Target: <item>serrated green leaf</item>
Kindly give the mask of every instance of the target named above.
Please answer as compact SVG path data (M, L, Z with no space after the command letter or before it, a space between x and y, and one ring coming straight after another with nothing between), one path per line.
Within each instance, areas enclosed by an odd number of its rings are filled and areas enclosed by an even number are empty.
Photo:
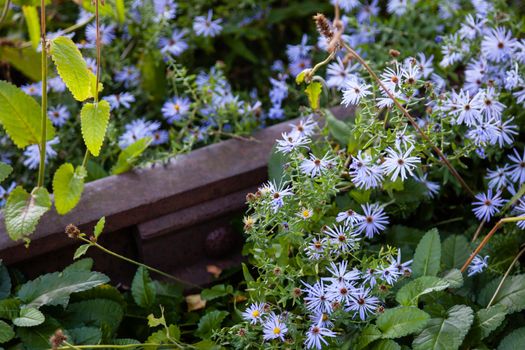
M6 164L7 163L0 162L0 183L6 179L12 171L13 169L10 165Z
M364 328L359 334L358 342L357 342L355 350L360 350L365 348L370 344L376 340L381 338L382 334L380 330L374 324L370 324Z
M63 270L63 273L70 273L70 271L91 271L94 262L92 258L85 258L74 262L68 266Z
M39 61L41 55L31 46L22 47L0 46L0 56L2 60L9 63L10 65L30 79L34 81L39 81L41 78L41 68L40 64L34 64Z
M464 282L463 277L463 275L459 269L454 268L444 274L443 279L447 281L449 283L449 287L452 288L458 288L462 287Z
M474 325L472 330L480 333L480 339L483 339L490 335L491 332L501 325L507 314L507 309L504 305L498 304L485 309L481 309L476 312Z
M5 343L11 340L15 335L15 333L12 327L4 321L0 320L0 344Z
M413 275L414 277L427 276L436 276L438 273L440 268L441 250L440 238L437 229L432 229L426 233L420 241L415 252L412 267Z
M73 341L68 342L78 345L95 345L99 344L102 338L102 333L100 329L95 327L79 327L75 328L69 329L67 331L71 337Z
M414 340L412 344L414 350L457 350L462 343L465 336L469 330L474 318L472 309L464 305L455 305L447 311L447 318L434 318L430 319L426 327Z
M346 146L349 140L352 133L350 126L344 122L336 118L329 112L327 112L326 120L327 120L328 129L333 137L337 140L339 144Z
M155 314L149 314L147 317L149 327L152 328L158 327L160 325L166 326L166 322L164 317L162 314L162 316L158 318L153 315Z
M397 292L396 297L396 301L402 305L407 306L417 306L419 297L425 294L431 293L437 291L441 291L446 289L450 286L448 282L444 279L433 276L423 276L409 282L405 285Z
M41 107L32 97L28 95L11 83L4 81L0 81L0 122L9 136L18 148L24 148L29 145L40 143L41 135ZM46 118L47 128L47 141L54 137L55 131L48 117Z
M37 10L35 6L22 6L22 9L26 23L28 31L31 44L34 49L36 49L40 42L40 21Z
M75 251L73 258L75 260L85 255L91 245L92 244L82 244L84 245L80 245Z
M6 267L2 264L2 260L0 260L0 300L6 298L11 294L11 290L12 286L11 279L8 271Z
M148 270L141 266L137 270L132 282L131 288L131 292L134 300L136 304L144 308L148 308L154 304L156 296L155 286L150 277Z
M209 312L202 317L199 321L197 330L194 334L202 339L208 339L212 334L213 330L219 329L223 320L229 313L225 311L221 311L216 310Z
M383 339L377 342L376 342L372 345L371 350L401 350L401 346L394 341L390 339Z
M131 170L133 165L137 159L148 147L152 140L151 138L147 137L139 140L130 145L121 152L118 157L117 162L112 169L112 174L120 174Z
M17 317L18 317L21 303L18 299L14 298L10 298L8 299L0 300L0 318L7 319L11 320Z
M90 299L78 302L71 303L66 310L66 315L65 319L68 325L72 328L81 327L87 325L101 328L106 336L106 332L111 334L115 332L123 318L124 312L122 307L119 303L112 300L102 299Z
M51 41L51 55L60 76L76 100L83 101L94 96L92 85L94 74L88 69L87 64L75 43L70 38L62 36L59 36Z
M6 229L11 239L14 240L25 239L34 232L40 219L51 207L51 202L49 194L45 188L41 187L34 189L31 194L27 193L21 186L17 186L10 194L7 200L4 210L4 217L6 225Z
M525 309L525 273L507 278L502 285L492 304L493 305L501 304L508 308L507 309L509 314ZM498 285L502 278L497 278L489 283L482 289L478 298L478 302L482 305L487 305L494 294Z
M180 329L175 325L170 325L167 329L163 329L153 333L147 339L146 343L163 344L170 344L174 341L171 340L176 340L176 341L180 339ZM145 346L143 350L156 350L163 347L155 346Z
M513 331L506 336L500 343L497 350L515 350L522 349L525 342L525 327L523 327Z
M297 75L295 79L296 83L297 84L299 85L303 83L307 72L311 71L311 69L309 68L302 71L298 74Z
M56 209L59 214L64 215L73 209L78 203L81 197L84 187L84 180L87 174L86 169L82 166L78 166L75 170L72 164L68 163L64 163L59 167L55 173L52 184L53 188Z
M104 216L102 217L101 217L97 223L94 228L94 234L95 238L98 238L103 231L105 224L106 220Z
M211 288L207 289L204 289L201 293L201 298L208 301L221 297L226 296L233 293L234 291L233 287L230 285L219 284L221 285L216 285Z
M81 128L83 137L86 145L91 154L98 156L104 140L110 115L110 108L109 104L106 100L102 100L97 103L88 103L84 104L81 113Z
M314 81L309 84L305 90L306 95L307 94L310 105L310 106L313 110L317 110L319 107L319 103L322 90L322 85L319 81Z
M18 327L16 330L17 335L20 339L25 349L38 350L48 350L50 347L49 341L50 337L54 334L57 329L62 328L61 324L56 320L50 317L47 317L45 322L39 326L27 328L23 327Z
M468 258L470 254L469 244L465 236L461 235L453 235L448 237L443 241L442 246L442 253L441 260L443 265L445 269L461 268L463 264Z
M399 338L418 331L424 327L430 317L427 313L415 307L405 306L401 306L392 309L388 309L377 318L376 325L382 333L382 338Z
M14 324L19 327L32 327L37 326L41 324L45 321L45 316L38 310L34 308L25 308L25 307L20 310L20 316L16 318L13 321Z
M67 306L71 294L87 290L102 284L109 282L109 278L105 275L97 272L74 270L69 270L66 272L57 272L43 275L35 279L24 284L19 290L17 295L19 299L29 307L39 308L43 305L58 305Z

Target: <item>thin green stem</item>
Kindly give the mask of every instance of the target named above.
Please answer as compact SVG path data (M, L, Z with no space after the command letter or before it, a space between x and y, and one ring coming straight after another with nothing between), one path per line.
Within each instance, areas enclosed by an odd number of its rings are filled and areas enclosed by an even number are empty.
M82 166L83 167L85 168L89 159L90 155L89 149L88 151L87 148L83 159Z
M108 249L101 245L96 242L92 242L84 237L80 236L79 239L86 243L90 244L91 246L95 247L108 254L130 263L140 267L142 267L170 279L182 284L196 288L201 289L203 288L199 286L190 282L185 281L177 277L157 269L124 256L117 253Z
M0 16L0 24L4 21L10 8L11 2L11 0L6 0L6 1L3 8L2 12Z
M41 0L41 58L42 92L41 119L41 129L40 152L40 160L38 178L38 187L42 187L44 185L45 171L46 144L47 136L47 59L46 36L46 19L45 0Z
M513 260L508 268L505 273L497 288L487 306L488 309L491 306L499 292L502 287L504 282L510 273L510 272L519 258L525 253L525 245L519 252Z
M312 69L308 70L305 74L305 79L304 79L307 83L311 81L312 77L316 72L317 70L331 61L335 56L335 52L333 52L329 54L326 59L316 64Z
M99 1L101 0L95 0L95 8L96 30L96 60L97 58L96 67L97 65L96 78L95 93L94 98L96 104L98 101L99 89L100 75L101 53L100 29Z

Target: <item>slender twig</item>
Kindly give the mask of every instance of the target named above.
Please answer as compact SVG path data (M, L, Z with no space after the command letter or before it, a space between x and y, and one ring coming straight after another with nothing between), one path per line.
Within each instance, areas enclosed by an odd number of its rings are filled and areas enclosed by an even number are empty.
M510 217L504 218L499 220L491 230L480 243L473 252L461 268L461 272L465 272L468 267L472 261L481 250L488 242L494 234L503 224L507 223L511 223L521 221L525 221L525 216L520 216L518 217Z
M45 171L46 144L47 136L47 66L46 24L46 19L45 0L41 0L41 60L42 92L41 119L41 138L39 148L40 146L40 160L38 178L38 187L42 187L44 185Z
M89 159L90 155L89 149L88 151L87 148L83 159L82 166L84 168L85 168Z
M485 223L485 219L483 219L479 225L472 239L472 242L475 242L479 235Z
M525 246L522 247L522 248L511 263L504 275L492 297L487 306L488 309L491 306L499 292L502 287L504 282L510 273L515 264L518 260L525 252Z
M11 0L6 0L6 1L3 8L2 12L0 16L0 24L4 21L10 8L11 2Z
M117 253L113 251L108 249L96 242L91 241L83 236L77 237L84 242L110 255L140 267L142 267L165 277L185 285L200 289L202 289L202 287L187 281L181 279L177 277L157 269L124 256Z

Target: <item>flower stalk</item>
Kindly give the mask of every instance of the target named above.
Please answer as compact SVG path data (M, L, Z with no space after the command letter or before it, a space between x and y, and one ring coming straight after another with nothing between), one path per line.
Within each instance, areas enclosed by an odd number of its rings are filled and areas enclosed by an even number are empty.
M45 171L46 144L47 136L47 56L46 33L46 19L45 0L41 0L41 60L42 92L41 119L41 136L39 148L40 148L40 158L38 178L38 187L42 187L44 185Z

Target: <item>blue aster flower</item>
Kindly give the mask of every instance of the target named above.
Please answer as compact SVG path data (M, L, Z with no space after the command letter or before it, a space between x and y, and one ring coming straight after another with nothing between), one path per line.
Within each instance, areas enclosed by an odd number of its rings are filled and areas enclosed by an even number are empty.
M213 15L213 11L209 9L207 16L197 16L194 20L193 24L193 28L197 36L214 37L218 35L222 31L222 27L220 24L222 23L222 19L218 19L214 20L212 19Z
M179 121L185 118L188 114L190 110L191 102L189 98L185 97L181 97L175 96L164 103L163 107L162 107L161 111L165 119L170 123L174 123L175 121Z
M139 84L140 80L140 73L138 69L134 66L130 65L130 66L123 67L122 69L116 72L115 77L115 81L120 82L118 83L123 83L124 87L128 88L133 86L137 86Z
M474 207L473 211L477 218L481 221L481 220L490 221L493 215L499 212L505 201L501 197L501 192L497 191L494 195L492 189L489 189L487 193L481 193L476 195L475 198L478 200L472 203Z
M481 273L487 266L488 268L488 260L489 256L485 256L484 258L479 255L476 255L470 264L467 271L468 273L468 277Z
M107 100L110 105L111 110L117 109L121 107L121 106L127 109L129 109L131 105L131 103L135 102L135 98L131 93L127 92L122 92L124 93L120 93L107 96L102 99Z
M156 21L160 21L160 19L164 19L169 20L174 19L176 16L176 12L178 5L172 0L153 0L154 10L157 15Z
M172 33L171 37L161 37L159 40L159 46L163 54L169 54L175 56L181 55L184 51L188 49L188 45L184 39L184 38L187 33L187 29L180 30L175 28Z
M113 24L105 25L107 24L99 24L100 40L101 45L108 45L112 43L116 36L115 33L115 25ZM91 23L87 25L85 35L88 42L96 46L96 23Z
M146 137L150 137L153 138L153 134L160 129L160 122L154 121L147 121L143 118L141 118L131 122L125 126L125 131L119 138L119 148L124 149L135 142Z
M61 126L65 124L67 120L70 116L70 113L67 108L63 105L56 105L58 106L50 107L48 110L48 116L52 123L56 126Z
M35 144L33 145L27 146L24 152L25 160L24 158L23 164L29 169L38 169L40 162L40 152L39 145ZM58 137L46 142L46 148L45 153L46 151L45 163L47 164L48 160L54 158L58 153L51 147L59 143Z

